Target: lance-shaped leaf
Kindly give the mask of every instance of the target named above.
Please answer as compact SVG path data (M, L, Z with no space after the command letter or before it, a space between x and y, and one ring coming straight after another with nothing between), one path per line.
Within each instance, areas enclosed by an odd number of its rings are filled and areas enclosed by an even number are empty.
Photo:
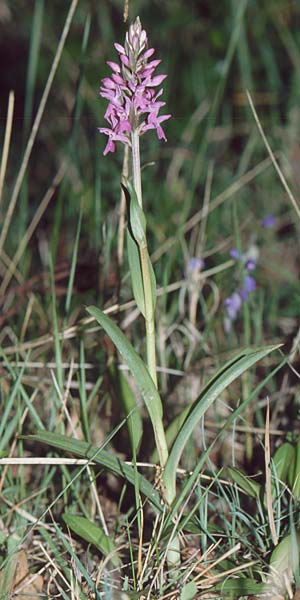
M111 365L112 384L116 394L121 402L126 418L127 425L132 449L135 455L138 451L142 437L143 429L142 419L135 395L126 377L121 370L117 369L115 365Z
M129 180L126 180L126 186L122 185L126 199L128 216L127 239L127 247L133 294L139 309L145 318L145 309L144 288L140 255L141 249L147 256L148 266L150 278L152 299L154 310L156 303L156 280L152 264L147 250L146 229L146 220L145 215L138 201L136 193Z
M156 280L154 271L148 252L146 234L146 217L139 203L135 190L128 179L127 184L130 196L129 207L129 220L131 233L140 250L143 248L147 255L148 266L150 278L153 307L154 310L156 303Z
M210 406L231 383L257 362L281 345L275 345L254 350L246 349L239 355L224 366L211 378L202 391L197 399L192 405L190 410L175 440L166 464L163 479L165 484L168 502L172 503L176 494L176 470L183 451L186 444L195 427Z
M126 236L128 257L131 279L133 295L141 314L145 317L145 309L144 292L142 274L139 249L137 244L133 238L131 233L129 229L127 228Z
M274 549L271 555L270 560L269 574L265 586L263 593L274 598L277 596L284 597L294 580L294 575L298 572L299 568L300 542L300 538L298 533L292 529L292 533L285 536Z
M140 255L139 247L133 238L129 229L127 228L126 236L128 257L131 279L133 295L141 314L145 317L145 308L144 291L142 273ZM153 308L155 308L156 302L156 280L152 264L147 249L148 259L148 266L150 277Z
M192 403L190 403L178 414L177 414L168 426L165 432L166 441L169 449L171 448L178 433L190 410ZM158 463L158 455L156 447L150 457L152 463Z
M240 469L233 467L228 467L225 471L226 475L236 483L247 495L256 499L260 497L262 487L259 483L252 479L248 476Z
M276 476L281 482L288 483L292 486L294 481L290 482L288 478L290 469L294 469L295 453L295 448L291 443L287 442L277 448L273 457L273 461L276 472Z
M128 179L126 182L126 187L122 185L126 197L129 216L129 224L133 239L134 239L139 246L147 246L146 235L146 218L142 208L139 203L135 190Z
M108 535L105 534L101 527L97 525L85 517L68 513L64 513L62 516L65 523L70 529L80 537L93 545L102 552L105 556L111 554L111 563L116 567L120 565L120 559L117 553L116 547Z
M167 445L165 440L165 436L162 419L162 406L160 397L146 366L134 349L118 326L106 315L98 308L91 306L87 308L87 312L96 319L97 322L102 326L113 342L127 364L134 378L139 389L148 411L154 432L155 441L159 456L161 465L165 464L168 454Z
M161 500L158 492L144 476L140 474L136 475L135 469L114 455L109 452L90 445L89 443L85 442L59 434L51 432L47 432L43 430L29 436L22 436L22 439L28 439L46 444L58 449L68 452L78 457L89 460L98 464L134 485L136 484L136 476L138 479L139 490L147 497L154 507L162 511Z
M299 500L300 492L300 440L298 440L295 447L294 454L294 464L293 469L291 466L291 472L289 473L290 477L290 481L292 482L292 492L295 499Z

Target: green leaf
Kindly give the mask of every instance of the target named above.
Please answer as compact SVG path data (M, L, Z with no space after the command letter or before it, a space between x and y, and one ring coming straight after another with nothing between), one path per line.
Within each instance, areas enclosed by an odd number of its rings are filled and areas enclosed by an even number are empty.
M235 578L231 577L233 578L223 580L210 589L218 591L222 594L222 599L227 597L232 598L232 596L239 598L246 596L259 596L265 593L266 585L261 583L257 583L254 579L249 578L245 578L239 577Z
M184 422L187 415L191 407L191 403L183 409L178 415L176 415L169 425L166 430L166 439L168 447L170 449L181 427ZM156 448L151 455L151 462L158 463L158 454Z
M135 486L136 480L136 473L134 469L123 461L110 453L104 450L92 446L88 443L59 434L51 432L40 431L35 434L28 436L22 436L23 439L28 439L47 444L53 447L70 453L81 458L93 461L117 475L125 479ZM157 491L143 475L138 474L138 482L140 491L147 497L154 507L162 511L163 508L160 501L160 496Z
M294 450L294 462L295 460L294 466L293 481L292 492L294 497L298 500L299 500L300 494L300 440L298 440L296 444L296 446Z
M299 560L300 538L299 534L288 534L282 539L272 552L270 560L270 571L269 573L271 581L268 582L270 587L273 583L278 585L278 580L283 582L286 577L291 581L293 577L293 573L295 573L299 566Z
M146 236L146 218L142 208L139 203L136 193L133 187L127 179L127 189L130 195L129 212L129 222L132 235L137 244L144 247L147 245Z
M164 464L168 453L166 445L164 442L165 438L164 430L162 420L162 406L160 397L146 366L134 349L118 326L106 315L98 308L91 306L87 308L87 312L96 319L96 320L103 328L116 346L118 350L127 364L135 380L147 408L150 417L154 432L156 446L160 457L161 464Z
M194 429L197 425L202 417L210 406L231 383L257 362L281 345L275 345L254 350L247 349L235 358L230 361L213 376L206 385L195 402L193 403L189 412L175 440L166 464L163 478L167 492L167 497L170 504L174 500L176 493L176 472L178 464L185 446Z
M146 227L146 219L142 208L139 203L135 190L127 178L126 185L122 185L126 198L128 210L128 216L127 243L129 262L130 267L133 291L137 304L144 317L145 317L144 298L144 289L141 265L140 260L140 250L143 249L147 254L148 267L150 276L152 298L154 310L156 303L156 280L152 264L147 250Z
M136 454L140 445L143 431L142 419L140 414L140 410L137 403L135 396L131 388L125 375L113 365L111 369L113 377L113 384L115 387L116 392L121 402L126 418L131 444L134 454Z
M273 457L273 461L276 472L277 478L284 483L288 483L288 476L291 464L294 464L295 450L292 444L287 442L278 447Z
M245 475L243 471L234 467L229 467L225 469L226 475L234 481L245 493L251 497L255 498L259 498L261 492L262 486L249 477Z
M116 548L111 539L106 535L102 529L87 518L68 513L64 513L62 517L65 523L73 532L86 541L92 544L102 552L106 556L112 553L111 561L113 565L117 567L120 563Z
M139 249L128 228L127 229L126 236L127 240L127 244L128 258L131 277L132 288L134 297L141 314L145 317L145 309L144 292L142 274L140 259Z
M193 600L195 597L197 593L197 586L195 582L191 581L184 585L184 586L181 591L180 598L180 600Z
M148 265L150 277L151 286L151 290L153 306L153 310L155 309L156 303L156 280L154 271L149 254L148 255ZM148 249L147 252L148 254Z

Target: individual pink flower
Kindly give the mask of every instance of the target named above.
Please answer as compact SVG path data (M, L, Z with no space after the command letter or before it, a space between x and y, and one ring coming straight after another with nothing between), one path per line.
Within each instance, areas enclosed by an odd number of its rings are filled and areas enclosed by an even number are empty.
M161 60L148 61L156 51L152 48L147 48L147 34L142 28L139 16L132 25L126 34L124 46L117 43L113 44L119 55L119 64L113 61L107 61L108 66L112 69L112 75L103 79L100 89L100 95L109 101L104 117L110 126L99 128L100 132L108 136L108 141L103 154L115 151L115 142L119 141L125 144L131 144L131 135L137 130L139 135L151 129L156 129L158 138L166 141L166 136L160 124L170 118L171 114L159 115L159 111L166 103L157 100L163 94L163 89L156 90L168 75L153 75Z

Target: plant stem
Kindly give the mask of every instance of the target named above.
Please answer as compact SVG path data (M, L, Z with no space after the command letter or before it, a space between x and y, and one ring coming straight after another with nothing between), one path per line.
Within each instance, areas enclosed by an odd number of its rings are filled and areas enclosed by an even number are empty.
M142 198L141 175L140 157L139 134L136 128L131 134L132 153L133 175L133 180L135 191L137 195L138 201L142 208Z
M154 310L149 263L149 257L147 245L143 246L139 246L143 283L144 292L145 312L146 335L147 357L148 370L157 388L156 357L155 330ZM139 136L138 132L136 129L131 135L132 151L133 177L133 181L139 204L142 208L141 168L140 163Z
M145 311L146 338L147 354L147 361L149 372L157 388L156 356L155 332L154 309L153 302L149 266L149 256L147 246L144 247L140 246L140 257L142 270L143 284L144 289Z

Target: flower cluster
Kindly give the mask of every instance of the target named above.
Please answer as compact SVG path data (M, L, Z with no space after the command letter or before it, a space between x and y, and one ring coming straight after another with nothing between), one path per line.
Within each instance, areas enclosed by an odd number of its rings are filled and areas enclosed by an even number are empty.
M149 60L155 52L154 48L147 48L147 34L142 28L139 16L131 26L126 34L124 46L116 43L114 45L119 55L119 63L108 61L107 63L113 72L111 76L103 79L99 94L110 102L104 116L111 127L99 128L100 132L108 135L108 141L103 154L115 151L115 142L119 141L126 144L130 144L130 135L137 130L140 135L149 129L156 129L158 138L166 140L165 134L161 126L162 122L170 118L170 114L159 116L159 110L166 104L159 99L163 93L163 89L157 90L167 75L153 75L161 60Z
M224 322L224 327L226 332L230 331L232 322L236 319L243 303L248 301L250 293L256 289L256 282L254 278L251 274L256 268L256 255L250 252L246 254L240 254L236 248L233 248L230 252L230 256L235 260L243 261L244 271L243 283L232 295L225 299L224 303L226 314Z

